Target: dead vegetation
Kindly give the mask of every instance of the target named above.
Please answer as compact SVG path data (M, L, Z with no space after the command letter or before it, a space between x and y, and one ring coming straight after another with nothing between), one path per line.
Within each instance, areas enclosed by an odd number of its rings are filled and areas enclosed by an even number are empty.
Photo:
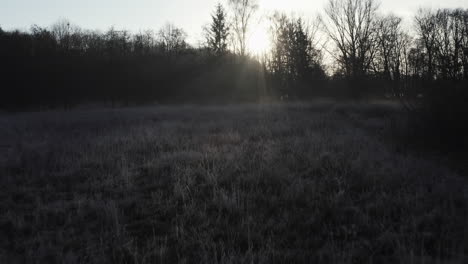
M383 105L372 109L360 106L339 106L332 103L313 104L251 105L220 107L185 106L181 107L162 106L113 110L31 113L0 116L0 145L9 146L0 150L0 263L466 263L468 254L467 227L468 195L467 180L442 164L387 140L392 127L391 115L398 111Z

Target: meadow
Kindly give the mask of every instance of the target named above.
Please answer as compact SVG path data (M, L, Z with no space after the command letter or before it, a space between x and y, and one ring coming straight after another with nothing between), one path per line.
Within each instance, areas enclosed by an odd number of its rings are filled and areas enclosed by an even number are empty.
M451 158L413 147L404 140L404 111L397 105L382 102L363 104L328 102L309 103L255 104L220 106L149 106L143 107L82 109L23 113L0 113L0 263L468 263L468 179L464 169L454 165Z

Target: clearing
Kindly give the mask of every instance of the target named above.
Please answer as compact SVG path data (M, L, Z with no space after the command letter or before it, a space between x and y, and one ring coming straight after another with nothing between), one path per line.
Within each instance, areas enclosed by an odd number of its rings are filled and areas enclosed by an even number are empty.
M444 159L419 153L396 141L392 133L402 113L392 104L362 104L314 103L264 105L200 106L164 106L9 114L0 114L0 263L327 263L466 263L468 256L468 179L447 166Z

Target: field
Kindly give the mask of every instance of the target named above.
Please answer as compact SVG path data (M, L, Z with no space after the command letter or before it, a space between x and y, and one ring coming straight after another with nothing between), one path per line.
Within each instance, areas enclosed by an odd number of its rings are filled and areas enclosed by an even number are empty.
M133 108L61 111L33 113L0 113L0 263L468 263L468 178L444 156L418 150L399 140L403 125L403 113L397 106L384 103L359 105L328 102L318 102L313 104L302 103L218 106L153 106Z

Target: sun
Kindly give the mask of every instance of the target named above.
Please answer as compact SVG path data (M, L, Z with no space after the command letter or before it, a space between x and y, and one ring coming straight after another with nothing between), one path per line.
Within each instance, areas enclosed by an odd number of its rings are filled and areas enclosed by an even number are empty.
M249 52L253 55L258 56L262 55L266 53L270 50L271 46L271 43L268 29L268 25L263 21L261 21L254 26L252 27L248 41L247 45Z

